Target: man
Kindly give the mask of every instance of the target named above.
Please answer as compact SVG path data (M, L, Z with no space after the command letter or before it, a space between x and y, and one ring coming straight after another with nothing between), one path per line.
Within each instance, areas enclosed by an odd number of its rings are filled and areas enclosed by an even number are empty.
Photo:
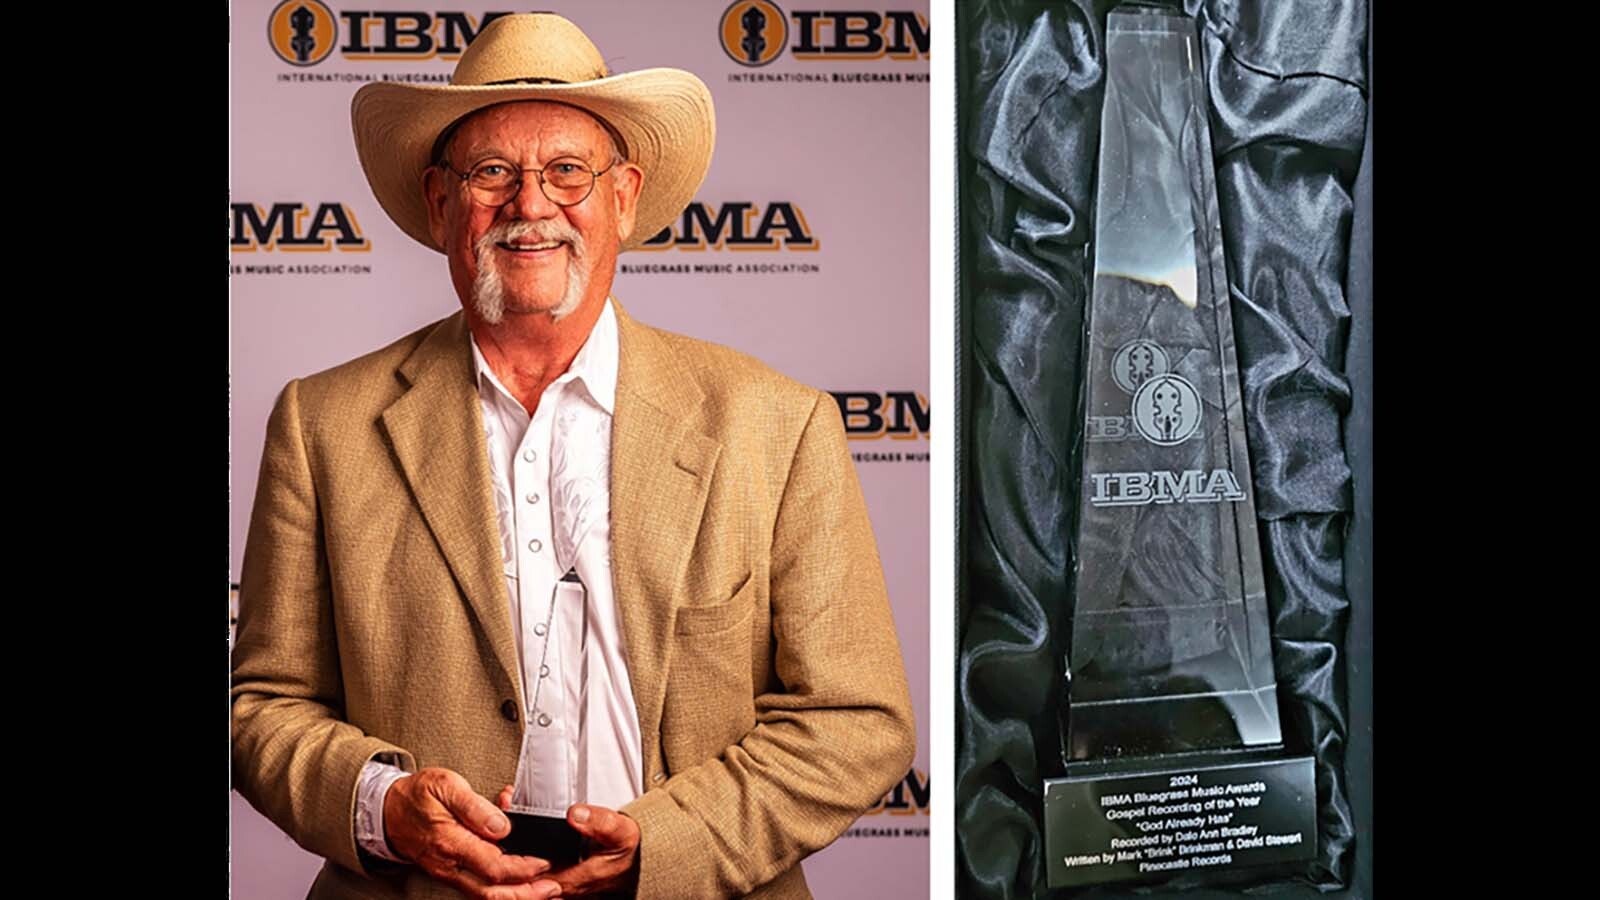
M552 14L498 18L464 52L450 86L367 85L352 105L358 153L376 196L401 229L445 256L464 310L362 358L287 385L273 408L246 550L234 660L234 773L238 790L303 846L327 858L312 897L540 897L631 892L644 897L808 897L799 860L830 842L907 771L914 747L908 692L870 528L834 402L736 352L636 324L609 296L617 257L669 224L693 196L708 169L715 126L708 91L692 74L662 68L608 77L600 53L574 25ZM542 859L499 851L509 827L501 808L563 816L588 842L582 862L552 871Z

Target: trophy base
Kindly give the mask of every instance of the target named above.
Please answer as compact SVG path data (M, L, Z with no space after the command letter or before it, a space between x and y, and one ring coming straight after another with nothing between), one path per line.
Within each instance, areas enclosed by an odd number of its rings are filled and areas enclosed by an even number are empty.
M500 849L506 854L535 857L549 861L552 871L576 865L580 859L583 837L563 818L514 812L506 812L511 825L510 833L498 842Z
M1289 756L1280 749L1207 752L1066 764L1066 776L1045 780L1043 812L1048 886L1054 888L1124 881L1148 881L1298 861L1312 857L1316 848L1316 790L1312 756Z
M1068 764L1125 757L1163 758L1171 754L1217 751L1231 755L1241 749L1281 746L1276 687L1273 683L1260 688L1223 690L1232 660L1219 655L1202 661L1209 669L1190 663L1170 667L1159 676L1137 681L1126 679L1117 682L1118 695L1102 699L1091 696L1075 681L1071 707L1071 740L1066 749ZM1134 702L1123 698L1128 693L1140 696Z

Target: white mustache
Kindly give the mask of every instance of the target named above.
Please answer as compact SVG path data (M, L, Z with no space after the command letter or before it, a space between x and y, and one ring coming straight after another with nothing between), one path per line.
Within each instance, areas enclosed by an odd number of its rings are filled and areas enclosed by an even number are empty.
M583 236L569 224L553 219L517 220L500 223L494 226L479 239L475 248L480 262L497 244L531 240L537 242L555 241L567 243L574 258L582 258L586 252Z

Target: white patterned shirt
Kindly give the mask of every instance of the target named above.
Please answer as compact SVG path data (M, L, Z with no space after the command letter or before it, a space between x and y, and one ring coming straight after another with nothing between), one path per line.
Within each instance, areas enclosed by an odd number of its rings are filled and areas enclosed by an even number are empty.
M641 739L612 581L609 501L610 439L619 357L616 316L610 299L568 370L544 390L532 418L492 372L474 340L472 344L512 622L522 676L525 726L512 806L515 811L563 817L571 804L582 802L617 809L641 794ZM357 841L366 852L397 862L384 837L382 801L389 787L405 773L389 762L374 760L365 765L358 784Z

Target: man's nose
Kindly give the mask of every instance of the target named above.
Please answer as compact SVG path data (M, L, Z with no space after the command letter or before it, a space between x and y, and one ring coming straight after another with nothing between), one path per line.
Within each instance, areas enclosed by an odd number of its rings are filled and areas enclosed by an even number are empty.
M551 201L544 193L540 179L540 173L536 170L524 170L521 181L517 191L503 208L516 218L529 220L549 218L559 214L561 207Z

